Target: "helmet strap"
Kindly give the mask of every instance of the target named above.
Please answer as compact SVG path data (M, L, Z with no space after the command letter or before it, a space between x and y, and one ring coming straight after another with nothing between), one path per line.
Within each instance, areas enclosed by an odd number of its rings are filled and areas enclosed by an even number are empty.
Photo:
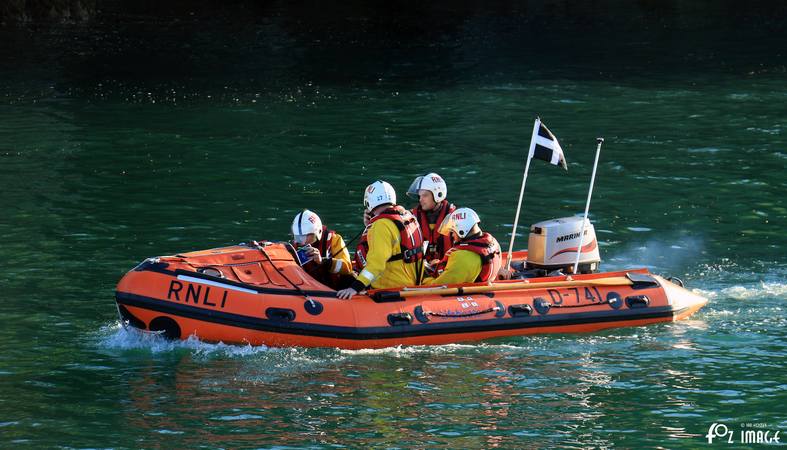
M463 241L467 241L476 239L481 237L483 233L482 231L479 231L473 234L469 235L468 235L463 238L460 239Z

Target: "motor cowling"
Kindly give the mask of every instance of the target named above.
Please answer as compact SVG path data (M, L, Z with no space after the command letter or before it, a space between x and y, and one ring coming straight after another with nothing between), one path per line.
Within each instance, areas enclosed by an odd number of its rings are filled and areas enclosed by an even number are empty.
M583 217L573 216L539 222L531 226L528 242L528 257L526 265L529 268L538 268L550 271L561 270L565 273L571 273L576 260L582 227ZM600 258L595 230L589 220L585 220L581 251L578 273L590 273L598 269Z

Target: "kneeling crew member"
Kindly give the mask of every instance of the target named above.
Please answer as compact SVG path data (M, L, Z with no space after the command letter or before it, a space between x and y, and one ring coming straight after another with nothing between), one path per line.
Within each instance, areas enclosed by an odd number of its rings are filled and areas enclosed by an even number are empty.
M478 224L480 220L477 214L470 208L459 208L444 220L439 229L440 234L453 236L455 243L447 252L436 268L437 277L424 279L424 285L435 285L495 281L502 264L501 252L499 244L493 236L486 232L482 232Z
M441 235L438 229L443 220L457 208L447 201L447 186L443 178L435 173L429 173L415 179L408 190L407 195L412 198L418 199L419 204L411 210L421 226L421 232L424 239L430 242L425 252L425 261L437 263L442 259L446 251L452 247L453 243L450 236Z
M366 188L364 195L364 205L366 210L370 212L369 224L362 237L358 247L362 255L356 255L356 260L364 263L362 268L350 287L337 292L338 298L349 299L354 295L370 287L375 289L418 285L422 268L423 241L417 220L409 211L396 204L396 193L389 183L382 181L376 181Z
M308 209L296 214L292 224L293 245L306 262L302 261L304 270L317 280L330 287L337 289L341 286L347 286L352 280L352 268L349 252L341 235L323 225L318 215Z

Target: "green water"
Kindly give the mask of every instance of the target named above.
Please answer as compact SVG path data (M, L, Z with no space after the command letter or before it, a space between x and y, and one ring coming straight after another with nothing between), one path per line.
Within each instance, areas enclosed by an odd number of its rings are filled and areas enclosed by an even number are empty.
M365 7L323 15L284 6L214 19L110 15L92 26L0 27L0 287L0 344L0 448L453 447L704 447L709 426L718 421L737 431L748 422L773 430L787 429L785 343L787 185L785 20L780 7L698 14L683 2L678 11L609 11L598 23L532 3L512 10L425 9L381 12ZM124 272L146 257L260 239L285 239L293 216L301 207L316 210L325 222L349 238L360 230L362 189L378 177L393 183L400 198L414 176L434 170L447 179L450 201L474 208L503 245L508 244L532 121L538 114L560 139L570 166L567 173L539 161L532 164L516 248L524 248L528 223L582 212L597 136L605 136L591 212L600 240L604 269L643 267L680 278L711 301L702 311L685 322L591 334L520 337L475 344L359 351L248 348L194 342L173 343L121 330L116 319L113 288Z

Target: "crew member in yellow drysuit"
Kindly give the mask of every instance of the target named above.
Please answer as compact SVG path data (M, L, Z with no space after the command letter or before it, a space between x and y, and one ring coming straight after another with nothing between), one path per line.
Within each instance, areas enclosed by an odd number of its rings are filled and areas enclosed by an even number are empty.
M437 285L494 281L500 270L502 261L499 243L488 233L482 231L478 224L480 220L477 214L470 208L459 208L444 219L439 229L440 234L452 236L454 243L434 270L437 278L425 278L423 285Z
M423 250L423 241L417 220L409 211L396 204L396 193L389 183L382 181L376 181L367 187L364 193L364 206L370 213L371 218L358 246L358 253L355 259L365 263L349 288L337 292L338 298L349 299L354 295L370 287L375 289L418 285L422 268Z

